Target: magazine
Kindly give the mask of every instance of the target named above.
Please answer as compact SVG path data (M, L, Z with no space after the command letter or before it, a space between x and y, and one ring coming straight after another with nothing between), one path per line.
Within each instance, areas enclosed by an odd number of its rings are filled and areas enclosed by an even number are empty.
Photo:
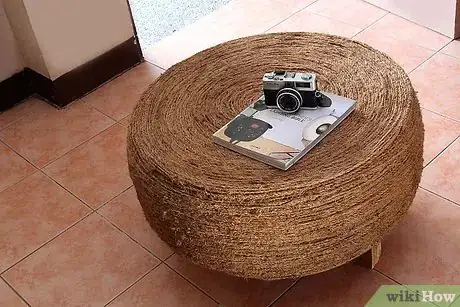
M354 110L356 101L330 93L323 92L321 93L332 100L331 107L320 107L316 109L301 109L295 113L285 113L277 109L267 108L263 96L253 103L213 135L214 142L227 148L252 158L281 169L286 170L307 153Z

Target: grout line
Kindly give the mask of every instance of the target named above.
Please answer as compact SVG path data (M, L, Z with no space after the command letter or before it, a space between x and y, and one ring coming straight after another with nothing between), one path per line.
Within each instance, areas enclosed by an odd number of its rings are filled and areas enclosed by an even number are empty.
M16 123L21 119L21 117L11 122L0 128L0 132L7 129L12 126ZM17 106L18 105L13 106L12 108L5 111L4 112L0 112L0 116L6 112ZM21 102L19 103L21 104L25 103L28 101L26 100Z
M459 135L442 150L423 167L424 170L427 166L428 166L436 159L445 151L455 142L460 138L460 135Z
M27 258L52 241L60 236L68 230L76 225L94 213L95 212L91 211L74 222L65 228L63 229L55 235L40 245L32 251L21 258L13 264L8 267L2 271L1 270L0 275L2 275L12 268L16 265L23 261Z
M62 158L66 155L69 154L87 143L91 140L118 124L123 127L123 125L115 121L109 126L103 130L94 135L88 139L76 145L73 148L52 160L47 163L41 167L39 167L36 165L26 157L19 152L15 150L12 146L0 139L0 143L4 144L7 147L19 156L30 164L35 170L35 171L16 182L4 188L0 192L2 192L10 188L19 183L38 172L42 173L68 192L79 200L84 204L88 206L92 209L88 204L61 184L56 180L47 174L44 170L47 167L51 164Z
M163 72L163 74L166 70L166 69L162 67L161 67L158 65L146 60L146 62L147 62L152 65L164 71Z
M86 218L90 215L97 212L97 210L123 193L133 186L133 184L123 190L119 193L115 194L113 197L98 205L98 207L94 208L55 179L46 173L45 173L43 169L46 165L42 169L38 168L28 160L19 153L17 152L6 143L4 144L27 161L35 168L35 171L22 179L1 191L2 192L13 187L14 186L19 183L33 175L33 174L40 173L52 181L60 187L78 200L86 207L90 210L88 213L59 232L54 236L44 242L31 252L27 254L21 258L13 264L4 270L0 272L0 275L3 274L17 264L27 258L52 241L61 235L68 230L75 226ZM72 149L68 152L66 154L71 152L82 145L98 135L109 129L117 124L122 125L116 122L109 127L99 133L88 140ZM1 144L3 142L0 140Z
M75 151L76 149L81 147L86 144L93 139L98 136L107 131L111 128L120 123L116 122L118 121L114 121L113 123L104 129L92 136L88 139L82 142L77 144L72 148L66 152L59 156L51 160L41 167L38 169L43 170L51 164L57 161L62 158L66 155L70 153ZM100 112L99 110L96 111Z
M85 96L80 98L82 104L86 105L85 106L98 112L112 120L116 123L120 121L116 119L100 110L96 107L91 105L85 98L90 94L88 93L89 94ZM116 80L112 79L102 85L105 86L112 82ZM103 86L101 86L94 90L95 91L101 88ZM127 115L128 117L131 113ZM125 71L128 72L130 71Z
M405 73L409 76L416 70L432 59L435 55L439 53L439 51L435 51L432 55L427 58L422 62L414 68L408 72ZM415 91L417 92L416 88Z
M424 28L425 29L435 33L444 37L448 38L452 40L452 39L444 34L441 33L435 30L429 28L425 26L410 20L405 17L399 15L393 12L389 12L397 17L403 19L406 21L416 25ZM447 44L445 45L439 49L439 50L445 47ZM428 47L427 49L429 49ZM367 0L366 1L367 3Z
M173 256L177 253L174 252L166 258L165 259L163 262L165 262L171 258L173 257L171 256Z
M458 61L459 59L460 61L460 56L453 56L453 55L442 52L443 49L448 45L454 41L458 41L460 39L452 39L451 42L450 42L445 46L441 48L438 52L441 53L441 54L451 58Z
M104 132L108 130L117 124L118 124L120 123L114 120L114 122L112 123L107 127L89 138L77 144L73 147L67 151L60 155L54 158L45 164L41 167L38 167L38 166L12 147L12 146L0 139L0 142L7 146L9 148L29 163L38 170L42 170L51 164L55 162L67 154L74 151L75 149L80 147L91 140ZM106 115L101 112L97 110L99 112L106 116ZM122 127L123 125L120 124Z
M12 291L28 306L31 307L31 306L23 296L22 297L18 291L16 291L16 290L7 280L0 276L0 280L3 280Z
M37 171L41 169L38 167L33 163L26 157L24 156L20 153L15 150L12 146L0 139L0 142L6 146L11 150L22 158L34 167ZM20 181L22 181L21 179Z
M428 189L421 186L419 186L419 188L434 195L439 197L449 202L453 205L458 206L460 206L460 203L458 203L441 195L434 192Z
M1 272L0 271L0 275L5 273L21 262L35 253L40 249L46 245L50 243L75 226L91 215L96 214L118 230L134 242L134 243L142 248L155 258L158 262L154 267L147 272L141 276L134 282L124 290L117 295L104 305L105 306L107 305L118 297L125 292L144 277L151 272L165 261L175 254L173 253L164 260L159 258L145 247L141 243L137 241L119 227L97 211L103 206L115 198L119 196L133 186L132 184L131 186L116 195L101 205L95 210L64 187L63 188L83 203L87 207L92 210L54 236L49 239L32 251ZM54 181L51 177L44 173L46 176ZM55 181L55 182L62 187L60 184ZM4 278L0 276L0 278L4 280ZM38 171L43 173L40 169ZM26 302L29 307L30 305ZM8 284L11 288L12 286ZM18 295L18 293L13 289ZM24 301L24 299L20 296Z
M144 58L145 61L152 65L157 67L158 68L163 70L164 71L168 70L167 69L153 62L148 58ZM154 45L150 47L150 48L154 47L155 43ZM173 66L172 64L171 66Z
M366 0L362 0L362 2L366 2L365 3L374 7L383 11L389 12L391 12L387 10L374 4L369 2Z
M353 38L365 30L369 28L386 16L390 14L394 15L405 20L406 21L411 23L417 26L420 26L430 31L435 32L439 34L451 40L438 49L427 48L427 47L417 44L413 43L409 43L411 44L432 51L436 53L440 52L448 45L454 40L440 33L426 27L418 24L405 18L395 14L389 11L379 8L387 12L386 14L379 18L368 26L353 36L351 37ZM393 38L399 42L403 42L404 43L406 41ZM411 72L417 68L418 68L418 66L412 70L411 71ZM432 57L431 55L427 60ZM375 6L378 8L380 7ZM422 64L424 63L423 61Z
M320 0L316 0L311 3L302 8L301 8L290 15L284 19L274 25L270 27L266 30L261 33L266 33L275 27L287 20L295 15L299 13L308 7L319 1Z
M395 279L384 273L380 271L375 268L372 269L372 270L385 277L388 279L389 279L399 285L400 285L404 286L405 285L401 283Z
M15 104L10 108L6 110L0 112L0 116L1 115L8 112L9 111L26 103L30 100L35 99L35 100L39 100L39 102L44 102L42 103L48 104L47 102L40 97L37 93L34 93L29 96L25 98L16 104ZM17 118L15 117L16 119L2 127L1 129L0 127L0 131L2 131L12 126L25 117L24 115ZM54 108L56 108L54 106L50 105L48 105Z
M366 27L364 28L360 31L351 37L351 39L355 39L356 36L363 32L371 27L390 13L391 12L387 11L386 12L384 15L377 19Z
M16 154L21 158L23 159L34 168L34 171L15 182L1 189L0 188L0 193L9 189L33 175L40 171L40 169L30 161L11 147L10 145L1 140L0 139L0 143L4 145Z
M99 204L95 208L81 198L77 195L75 194L69 189L52 177L46 173L42 170L38 171L50 179L62 188L81 202L92 211L95 212L104 206L108 203L116 198L125 192L132 187L133 187L133 184L130 184L126 189L125 187L122 191L118 192L113 196Z
M21 178L16 182L14 182L6 186L1 189L0 188L0 193L1 193L8 190L8 189L12 188L17 184L18 184L32 176L39 172L41 170L35 169L34 171Z
M386 274L374 268L372 270L396 283L398 285L402 286L408 290L412 292L414 292L414 290L408 287L407 284L400 283L400 282ZM433 303L434 306L439 306L437 305Z
M40 245L32 251L21 258L13 264L0 272L0 276L1 275L36 252L40 249L66 232L75 226L94 213L100 216L114 226L124 234L128 236L132 240L146 250L162 263L163 261L152 253L117 226L110 222L106 217L101 215L97 210L101 208L106 204L119 196L128 190L132 185L105 202L95 209L75 195L56 181L41 170L37 170L53 181L61 187L70 194L80 201L83 205L87 207L90 211L80 218L74 222Z
M99 215L99 216L115 228L130 239L132 241L138 245L147 252L151 255L157 260L158 260L159 264L163 263L163 260L157 256L151 251L146 247L145 247L138 241L126 232L120 227L114 223L106 217L99 212L95 210L95 214Z
M39 168L25 157L18 152L13 149L10 145L0 140L0 142L4 144L25 160L31 164L35 169L35 171L17 182L0 191L1 192L5 191L25 180L36 173L40 173L52 181L60 187L78 200L86 207L90 210L88 213L59 232L54 236L47 240L32 251L21 258L13 264L2 271L0 271L0 275L4 274L7 271L17 264L36 252L44 246L52 241L76 225L90 215L96 211L93 208L83 200L46 173L45 173L43 169L46 165L41 168ZM79 145L78 145L55 160L55 161L63 156L68 153L72 152L76 148L87 142L98 135L112 127L117 123L115 122L109 127L99 133L88 140ZM121 194L122 193L118 193L114 198ZM102 207L106 202L101 205ZM112 200L113 198L109 200L108 201Z
M95 212L100 209L107 204L124 193L132 187L134 186L132 182L129 186L130 187L125 188L120 192L118 192L112 197L98 205L97 207L93 209Z
M0 191L1 192L5 191L9 189L30 177L31 176L39 172L40 172L40 168L39 168L27 158L18 152L11 146L7 143L0 139L0 143L4 144L7 147L20 157L30 164L35 170L33 172L26 176L22 178L18 181L6 187Z
M450 41L443 45L439 48L438 49L434 48L436 49L429 48L425 46L420 45L417 43L410 43L416 46L420 47L433 51L438 52L440 51L454 40L454 39L451 38L443 34L432 29L428 28L425 26L417 23L406 18L396 14L392 12L388 12L391 14L408 22L414 25L424 28L424 29L442 36L448 39L450 39Z
M107 117L115 122L119 122L119 121L112 117L107 114L104 113L104 112L93 106L85 100L81 99L81 103L85 105L85 106L98 112L106 117Z
M457 304L455 303L460 302L460 297L459 299L460 296L456 296L458 297L449 305L446 307L455 307L454 302L457 306Z
M130 114L124 117L119 120L117 120L117 123L120 123L126 119L129 119L130 115L131 117L131 112Z
M296 279L298 280L296 280L289 286L276 298L268 305L268 307L272 307L273 306L296 285L303 277L299 278Z
M432 110L425 107L420 106L422 107L420 108L424 110L438 115L447 119L454 121L458 123L460 123L460 119L456 119L444 114L440 113L437 112Z
M82 199L67 188L55 179L53 178L42 170L40 168L39 172L46 177L52 181L60 187L65 191L81 202L81 203L93 212L95 211L91 206Z
M105 201L99 204L95 208L81 198L77 195L75 194L69 189L52 177L46 173L42 170L37 170L40 172L59 186L78 200L92 211L95 212L104 206L108 203L116 198L125 192L132 187L133 187L133 184L130 184L130 186L124 189L120 192L117 192L116 194Z
M386 13L377 19L370 24L363 28L360 27L346 22L344 22L323 14L319 12L315 12L309 11L309 12L320 16L325 17L334 21L338 22L361 29L359 32L352 36L353 37L357 35L366 29L370 27L387 15L392 12L377 6L365 0L361 0L361 2L363 2L368 5L370 5L377 9L382 11ZM304 8L306 8L314 3L312 3L306 7Z
M119 297L130 289L136 284L142 280L145 277L152 272L161 265L161 262L159 263L145 273L141 275L141 276L119 293L117 294L111 299L106 303L102 306L107 306Z
M213 297L209 294L203 289L196 284L195 283L195 282L185 276L168 264L169 263L164 262L164 266L165 265L170 269L172 270L184 279L201 292L205 294L208 297L215 302L220 305L224 305L215 298Z

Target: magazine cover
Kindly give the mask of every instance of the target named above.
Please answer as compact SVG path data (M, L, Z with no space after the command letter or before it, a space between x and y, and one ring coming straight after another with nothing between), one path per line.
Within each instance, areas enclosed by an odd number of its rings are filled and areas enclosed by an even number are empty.
M302 109L295 113L285 113L277 109L268 109L265 105L264 96L261 97L213 135L213 142L245 155L284 170L288 169L292 165L312 148L341 122L355 108L355 101L350 99L329 93L323 92L332 102L330 107L320 107L316 109Z

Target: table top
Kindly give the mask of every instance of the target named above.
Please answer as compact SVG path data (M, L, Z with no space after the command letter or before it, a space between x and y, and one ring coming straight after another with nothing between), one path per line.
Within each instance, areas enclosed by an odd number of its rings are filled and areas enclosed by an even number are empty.
M423 131L419 104L408 77L400 66L384 54L362 43L335 36L313 33L278 33L245 38L226 43L199 53L169 69L147 90L133 113L128 135L128 154L131 174L145 211L152 208L146 216L162 238L198 264L239 276L271 279L315 273L341 264L354 258L378 241L404 214L412 202L422 169ZM317 74L319 89L357 100L356 110L336 129L288 171L281 171L212 143L211 135L262 94L262 74L276 69L313 72ZM288 255L296 264L283 264L265 258ZM215 257L216 252L229 251L230 257ZM169 220L160 214L171 214ZM160 199L154 204L150 198ZM212 256L203 256L203 251Z

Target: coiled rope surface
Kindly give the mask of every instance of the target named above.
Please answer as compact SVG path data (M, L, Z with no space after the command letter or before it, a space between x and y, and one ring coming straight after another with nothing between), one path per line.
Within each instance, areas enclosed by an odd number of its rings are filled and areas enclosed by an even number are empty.
M382 238L407 211L413 200L422 171L423 129L419 104L408 77L396 63L384 54L364 44L335 36L312 33L284 33L248 37L225 43L199 53L172 67L153 83L144 94L132 115L128 137L128 154L130 173L147 219L159 236L179 253L201 266L247 278L274 279L302 276L327 270L345 263L362 254ZM320 89L356 99L357 109L318 146L288 171L281 171L214 144L211 138L213 134L261 94L263 73L275 69L315 72L318 76Z

